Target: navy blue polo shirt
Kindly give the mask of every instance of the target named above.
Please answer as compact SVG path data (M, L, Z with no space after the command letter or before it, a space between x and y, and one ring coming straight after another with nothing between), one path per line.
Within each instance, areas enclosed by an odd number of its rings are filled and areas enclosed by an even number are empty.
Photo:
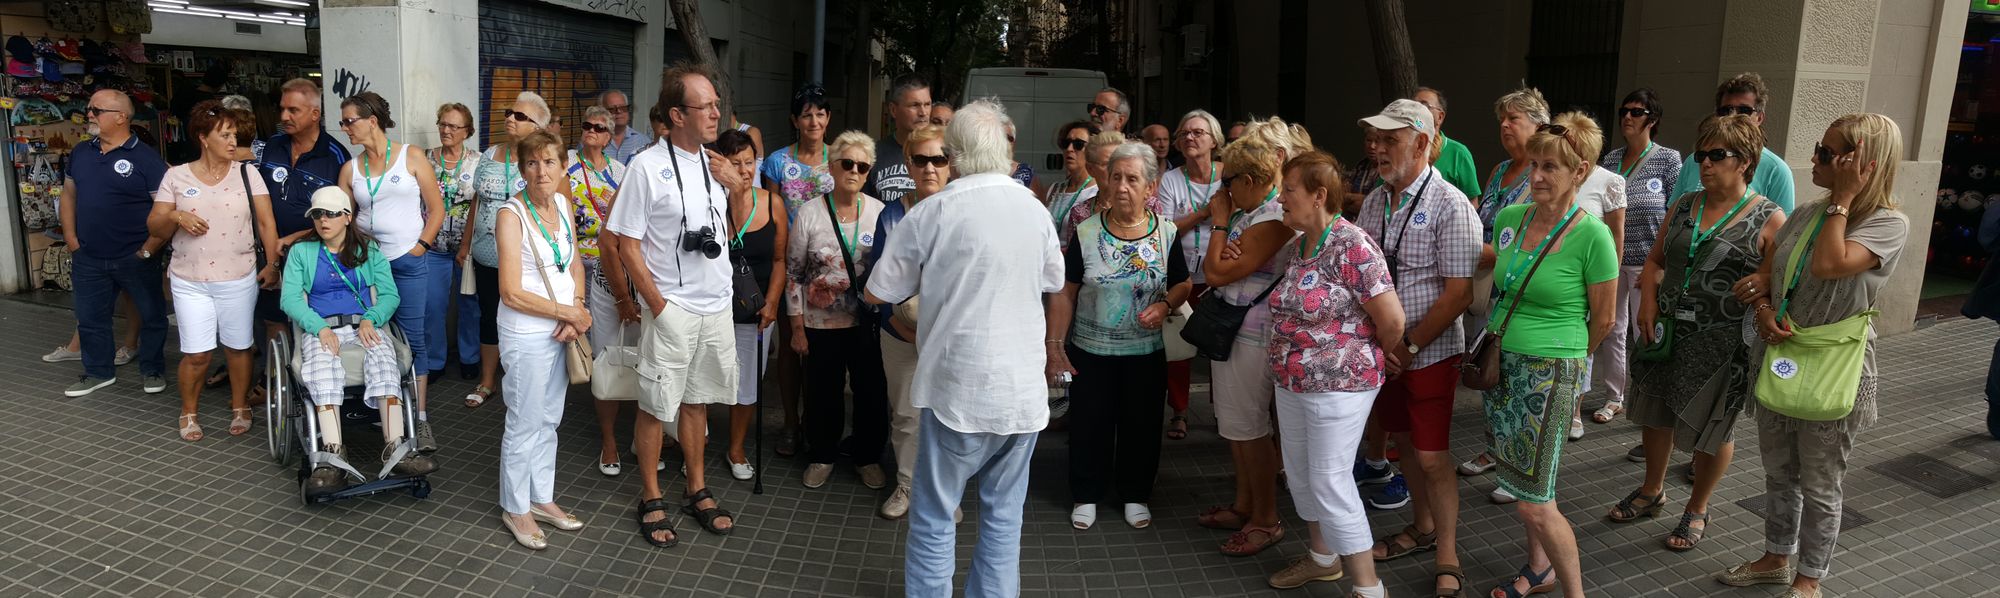
M146 222L153 205L153 197L168 167L157 150L141 142L134 135L121 145L106 150L95 140L82 143L73 149L66 174L75 188L75 197L65 200L74 201L76 236L81 254L98 259L116 259L136 254L149 236Z
M293 161L290 135L281 131L259 145L253 145L253 152L271 195L277 234L281 237L312 228L312 224L305 214L311 203L311 194L323 187L337 185L340 170L351 158L349 151L321 130L313 147Z

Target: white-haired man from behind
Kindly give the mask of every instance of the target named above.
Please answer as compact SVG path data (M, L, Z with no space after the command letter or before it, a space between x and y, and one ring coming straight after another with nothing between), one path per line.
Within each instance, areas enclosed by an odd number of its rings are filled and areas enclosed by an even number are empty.
M910 393L921 420L906 547L906 593L910 596L951 596L956 538L953 515L969 480L977 477L981 503L979 535L964 596L1015 596L1020 593L1019 543L1030 461L1038 433L1048 424L1047 390L1052 372L1047 356L1063 350L1061 339L1044 340L1046 302L1063 288L1063 262L1045 209L1032 192L1009 178L1012 163L1008 133L1011 121L996 101L974 101L959 111L944 135L957 179L910 210L880 258L866 286L866 301L879 304L902 302L922 290L917 364Z

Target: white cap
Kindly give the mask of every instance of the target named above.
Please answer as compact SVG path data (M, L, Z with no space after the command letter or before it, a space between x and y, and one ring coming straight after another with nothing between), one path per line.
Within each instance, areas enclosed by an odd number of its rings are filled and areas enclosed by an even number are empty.
M1379 115L1358 119L1358 124L1370 126L1380 130L1392 130L1410 128L1427 136L1435 134L1435 128L1431 121L1432 114L1426 106L1413 100L1399 98L1385 107Z
M309 216L316 210L322 210L332 213L352 212L353 208L353 201L350 195L337 185L330 185L317 190L312 194L310 206L306 212Z

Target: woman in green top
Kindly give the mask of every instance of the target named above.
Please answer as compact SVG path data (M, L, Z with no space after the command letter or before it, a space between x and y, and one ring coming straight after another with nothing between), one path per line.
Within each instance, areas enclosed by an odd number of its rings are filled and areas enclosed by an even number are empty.
M1500 487L1519 499L1517 510L1529 533L1529 560L1513 583L1495 589L1493 595L1510 598L1562 588L1564 596L1584 595L1574 530L1553 501L1558 462L1586 372L1585 358L1609 333L1614 321L1618 256L1609 227L1576 206L1576 191L1595 165L1579 150L1581 136L1599 134L1595 126L1569 127L1548 124L1527 141L1532 203L1504 208L1495 219L1495 298L1489 330L1504 331L1501 347L1501 383L1483 394Z

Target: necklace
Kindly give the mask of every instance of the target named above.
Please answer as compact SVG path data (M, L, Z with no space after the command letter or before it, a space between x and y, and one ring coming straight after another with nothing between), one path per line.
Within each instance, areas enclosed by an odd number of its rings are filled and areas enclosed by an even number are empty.
M1111 222L1116 228L1125 229L1130 229L1137 228L1142 225L1149 223L1150 219L1147 218L1142 214L1140 219L1129 223L1113 221ZM1108 211L1107 213L1107 221L1108 219Z
M203 183L210 186L219 185L227 175L227 165L211 174L204 173L197 170L195 173L201 181ZM205 167L207 162L201 161L196 163L195 167Z

